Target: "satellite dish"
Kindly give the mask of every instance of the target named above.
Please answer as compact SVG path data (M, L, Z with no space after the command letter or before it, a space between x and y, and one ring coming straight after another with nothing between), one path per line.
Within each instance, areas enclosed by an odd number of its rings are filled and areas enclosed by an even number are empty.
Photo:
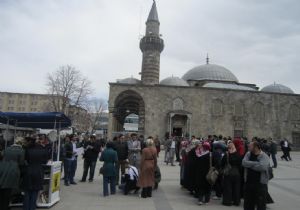
M5 141L9 141L13 139L14 135L14 133L8 130L5 130L3 134L3 137Z
M48 135L48 139L52 142L58 141L57 140L57 131L53 130L51 131L50 131Z

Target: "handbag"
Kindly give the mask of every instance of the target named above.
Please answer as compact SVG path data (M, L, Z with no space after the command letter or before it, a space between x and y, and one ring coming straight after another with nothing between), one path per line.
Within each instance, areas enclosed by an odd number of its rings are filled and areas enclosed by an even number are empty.
M217 179L218 179L219 174L218 170L214 167L212 165L212 155L210 152L210 167L208 172L206 176L206 179L210 185L214 185L215 184Z
M99 173L99 174L103 175L104 174L104 170L103 165L101 168L100 166Z
M227 161L226 165L223 170L223 175L226 176L230 175L232 168L231 164L229 162L229 154L227 151L226 155Z

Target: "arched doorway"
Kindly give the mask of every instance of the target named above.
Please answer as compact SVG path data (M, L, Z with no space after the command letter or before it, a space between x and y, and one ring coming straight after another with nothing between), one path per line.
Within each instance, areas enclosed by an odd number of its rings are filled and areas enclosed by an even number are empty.
M115 135L121 133L126 133L126 125L124 129L125 120L129 117L135 116L138 121L138 126L137 124L138 129L137 133L142 134L144 134L145 110L144 100L143 99L140 94L135 91L130 90L126 90L118 95L115 100L113 110L113 119L112 134Z

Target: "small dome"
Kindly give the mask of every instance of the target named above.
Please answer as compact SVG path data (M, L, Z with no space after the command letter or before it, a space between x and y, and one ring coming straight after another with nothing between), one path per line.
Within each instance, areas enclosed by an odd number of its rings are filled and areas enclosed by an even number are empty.
M132 77L123 79L117 81L117 83L128 84L139 84L141 81L135 78Z
M270 85L264 87L264 88L261 89L262 92L279 93L294 94L294 91L290 88L284 85L280 84L277 84L275 83Z
M176 86L189 86L189 84L184 80L178 77L175 77L171 76L173 77L168 77L164 79L160 82L161 85Z
M182 79L186 80L208 80L223 81L238 82L238 80L236 76L230 71L224 67L218 65L212 64L204 64L206 65L201 65L194 68L190 70L186 73L183 75Z
M252 91L256 91L256 90L250 87L236 84L219 83L208 83L203 86L204 87L209 88L213 88L228 89L237 90Z

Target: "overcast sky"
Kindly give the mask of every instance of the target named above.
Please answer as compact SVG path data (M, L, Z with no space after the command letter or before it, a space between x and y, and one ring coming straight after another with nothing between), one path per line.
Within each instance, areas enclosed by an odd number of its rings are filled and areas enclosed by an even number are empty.
M46 74L56 70L60 65L72 64L91 80L95 97L108 98L108 82L113 82L117 79L133 76L138 78L141 67L141 53L139 49L139 38L144 34L145 22L152 4L152 0L0 0L0 91L45 93ZM241 82L254 83L261 87L275 82L284 84L292 88L295 92L300 93L300 0L158 0L157 5L165 47L161 57L161 79L172 75L181 77L185 72L197 65L205 64L206 52L210 55L211 63L219 64L231 70Z

